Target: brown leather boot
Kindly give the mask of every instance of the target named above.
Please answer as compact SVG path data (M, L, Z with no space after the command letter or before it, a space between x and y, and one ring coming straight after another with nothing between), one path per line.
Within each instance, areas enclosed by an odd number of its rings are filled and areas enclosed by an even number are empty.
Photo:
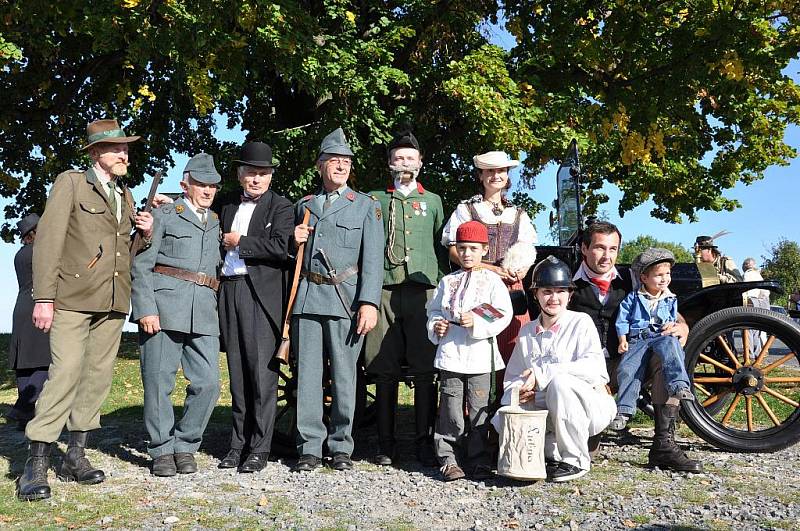
M59 479L63 481L74 481L85 485L101 483L105 480L104 472L92 466L85 454L85 449L88 436L88 432L75 431L71 431L69 435L68 448L58 474Z
M693 473L703 473L703 465L698 461L690 459L674 440L674 435L679 408L677 405L662 405L654 404L655 422L655 433L652 445L649 452L648 466L677 471Z
M18 491L17 495L20 500L26 501L30 501L46 499L51 497L51 490L48 482L47 475L49 467L49 458L52 444L38 441L31 441L30 446L30 456L26 461L23 474L18 480Z

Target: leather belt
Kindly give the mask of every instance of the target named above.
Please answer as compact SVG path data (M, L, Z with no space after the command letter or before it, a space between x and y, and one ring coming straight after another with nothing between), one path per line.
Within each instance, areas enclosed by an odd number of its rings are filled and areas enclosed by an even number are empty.
M215 277L211 277L202 272L195 272L188 270L158 264L154 266L153 271L164 275L195 283L195 284L207 287L217 292L220 283Z
M301 276L316 284L320 284L337 285L358 272L358 265L353 265L332 277L318 273L305 270L301 271Z

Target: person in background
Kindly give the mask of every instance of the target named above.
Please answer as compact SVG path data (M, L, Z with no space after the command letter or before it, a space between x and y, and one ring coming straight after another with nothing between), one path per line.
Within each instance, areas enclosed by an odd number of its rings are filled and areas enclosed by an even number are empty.
M31 318L34 302L32 297L33 285L32 272L33 246L36 237L39 214L29 214L18 222L17 229L23 245L15 255L14 263L19 289L13 313L13 323L9 346L8 365L15 373L19 397L7 415L9 419L17 421L17 429L23 432L29 420L34 416L35 404L47 379L49 365L51 360L48 334L35 327Z
M727 283L742 282L743 276L736 266L735 262L732 258L722 255L717 246L713 237L707 236L697 236L694 248L697 262L708 263L712 264L717 271L720 283L724 284Z

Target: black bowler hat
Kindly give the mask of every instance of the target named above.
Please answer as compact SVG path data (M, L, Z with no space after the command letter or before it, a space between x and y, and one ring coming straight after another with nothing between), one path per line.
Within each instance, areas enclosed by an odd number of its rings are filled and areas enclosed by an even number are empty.
M417 139L410 130L404 130L396 135L388 145L387 148L387 153L391 153L394 149L406 147L407 148L412 148L420 151L419 143Z
M695 247L699 249L716 249L717 247L714 242L714 238L710 236L697 236L695 243Z
M272 150L270 146L262 142L254 141L256 142L248 142L243 145L241 151L240 158L233 161L243 165L265 168L273 168L279 166L279 161L272 158Z

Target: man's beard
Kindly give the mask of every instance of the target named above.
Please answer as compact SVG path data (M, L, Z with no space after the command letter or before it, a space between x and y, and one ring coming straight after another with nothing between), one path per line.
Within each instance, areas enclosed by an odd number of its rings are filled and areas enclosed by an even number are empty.
M127 174L127 170L128 164L120 162L114 164L111 168L110 174L111 173L116 176L124 176Z
M389 167L393 180L399 180L401 184L407 184L415 179L418 175L422 165L418 163L413 163L411 164L400 164L390 165Z

